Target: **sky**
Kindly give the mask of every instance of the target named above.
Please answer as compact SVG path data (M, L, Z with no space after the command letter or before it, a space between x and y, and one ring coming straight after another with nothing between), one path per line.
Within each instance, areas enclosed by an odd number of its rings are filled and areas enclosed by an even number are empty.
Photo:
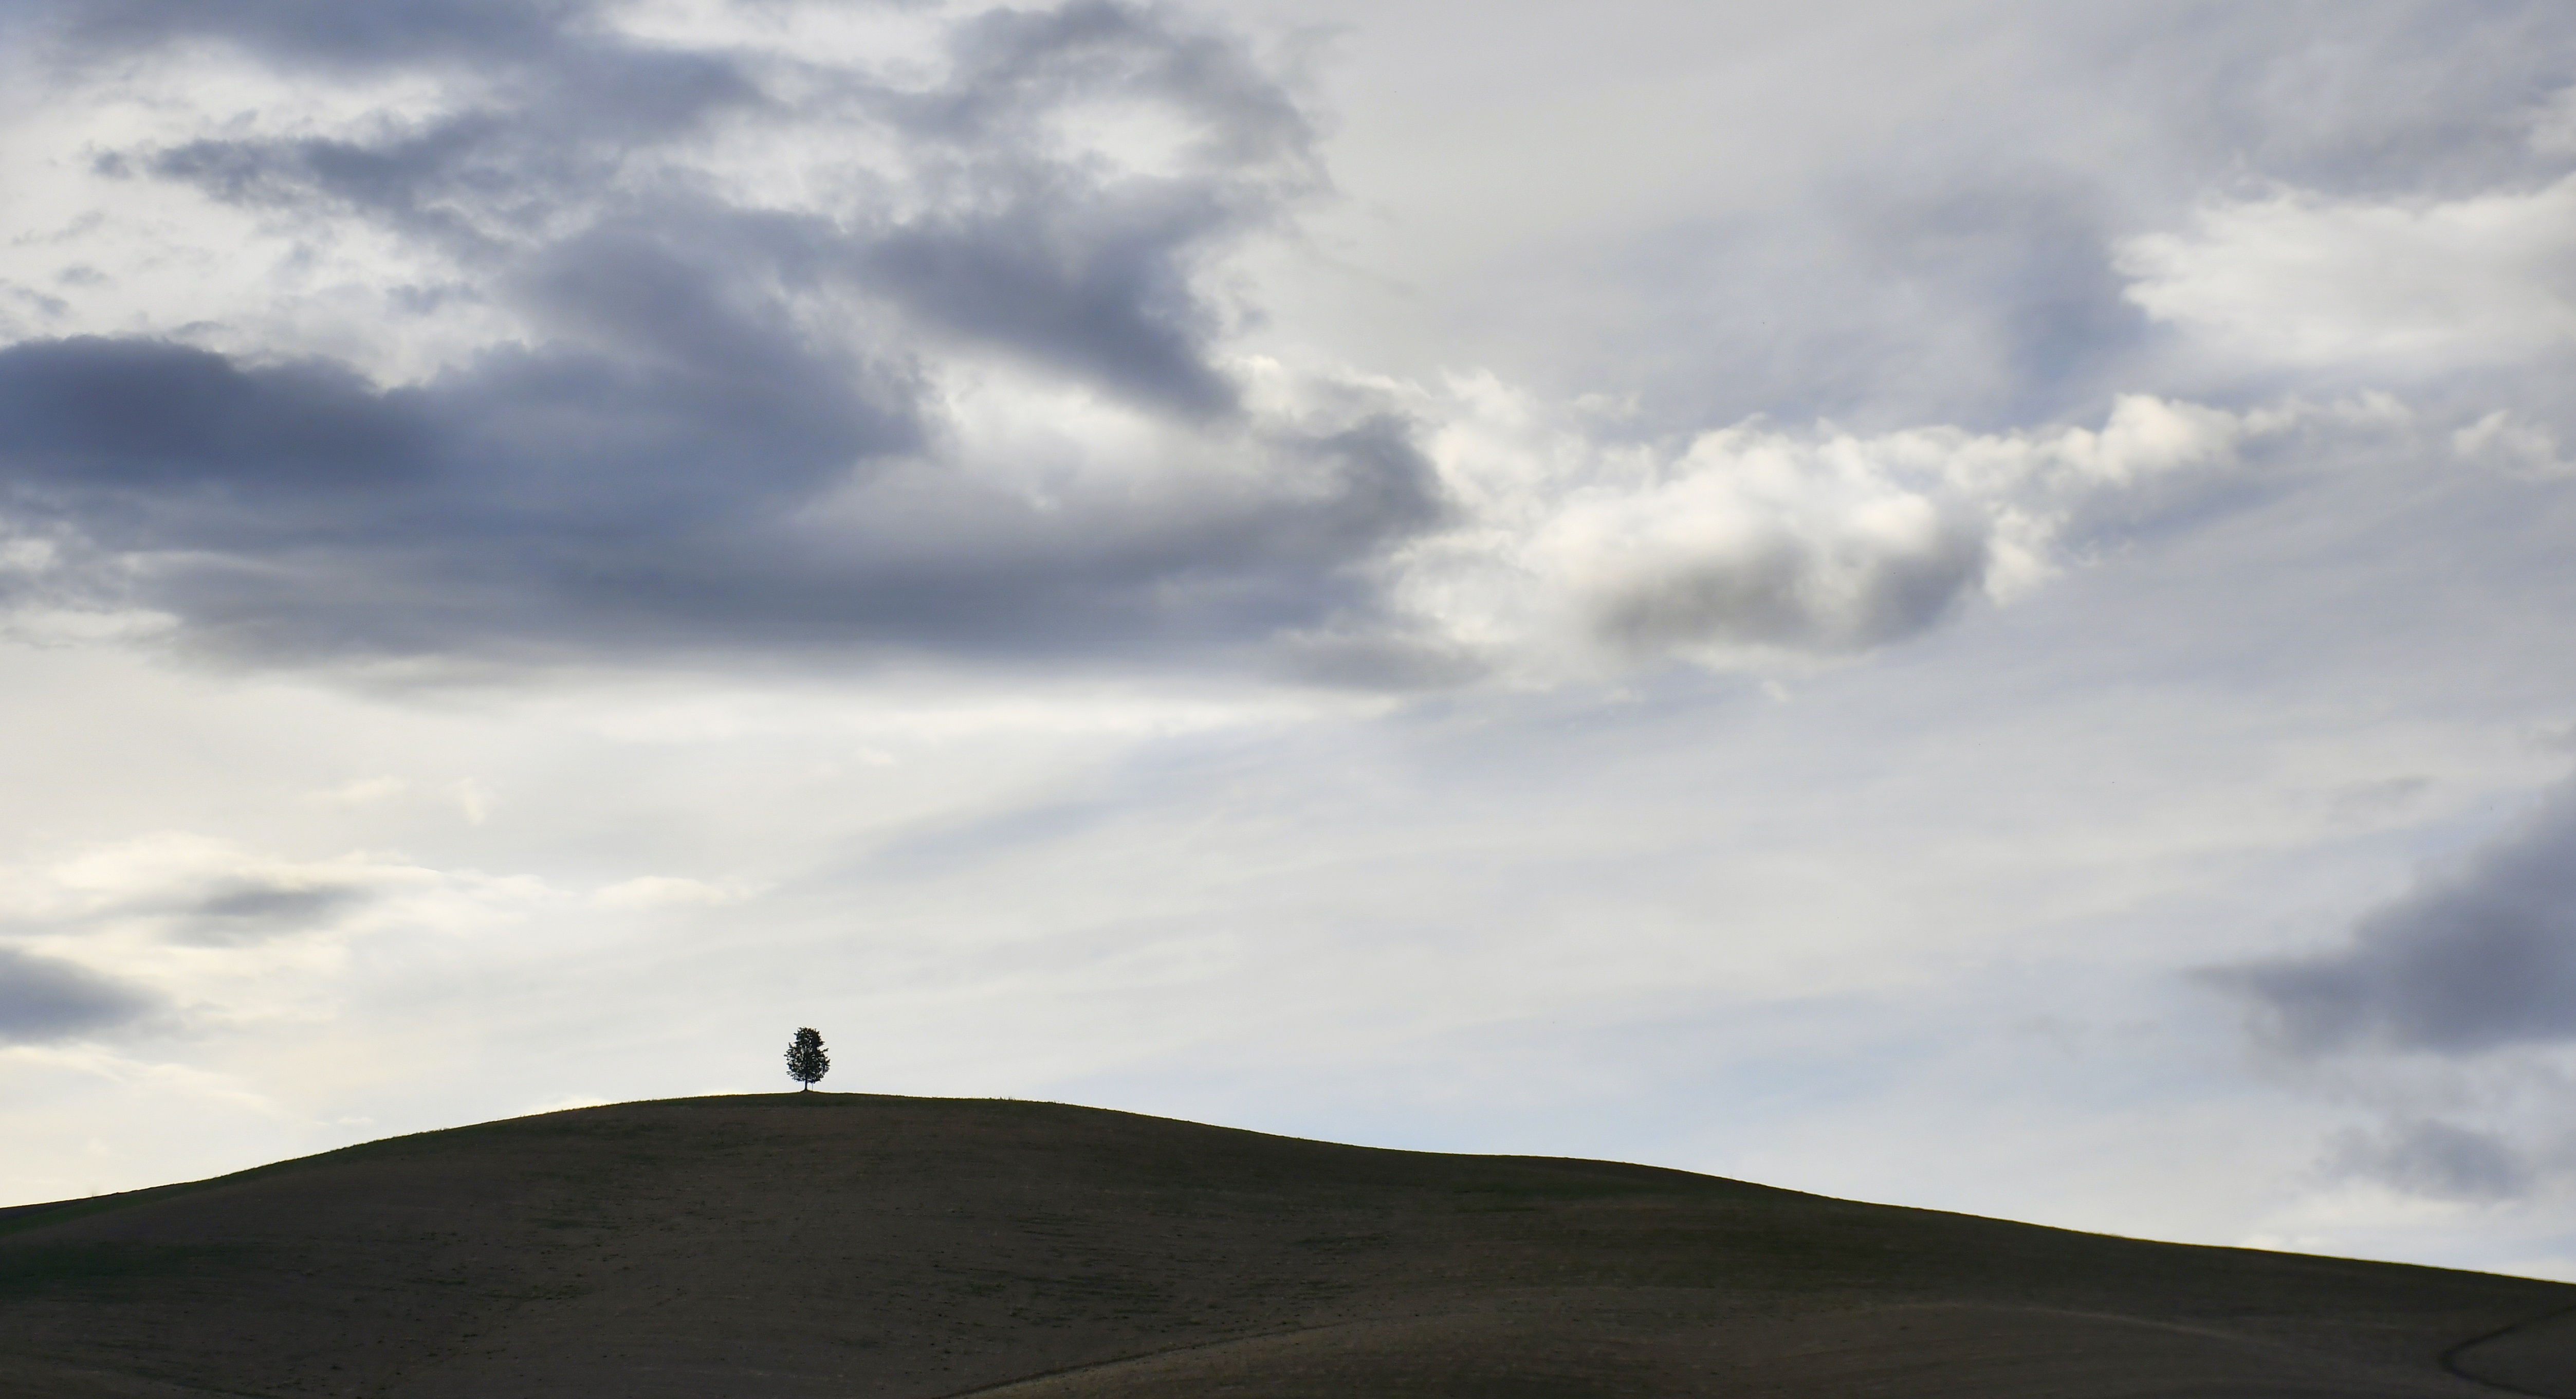
M0 1077L0 1203L187 1180L372 1138L600 1101L789 1089L779 1056L798 1025L830 1044L829 1090L1056 1099L1373 1145L1640 1160L1834 1194L2127 1234L2576 1276L2576 397L2576 11L2550 0L2196 2L1220 0L995 7L938 0L0 0Z

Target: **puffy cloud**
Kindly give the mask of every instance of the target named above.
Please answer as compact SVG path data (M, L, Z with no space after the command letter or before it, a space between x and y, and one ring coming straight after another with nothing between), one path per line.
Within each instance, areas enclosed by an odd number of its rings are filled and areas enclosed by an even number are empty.
M1867 650L1920 633L1971 596L2011 596L2062 564L2065 550L2107 533L2115 515L2154 507L2157 488L2234 462L2240 444L2287 427L2290 416L2236 414L2141 396L2121 398L2101 428L1988 435L1940 427L1864 435L1824 426L1803 433L1755 423L1697 435L1683 442L1601 449L1585 431L1489 379L1457 385L1458 405L1432 448L1464 516L1461 525L1406 547L1391 592L1420 630L1542 666L1569 655L1632 661L1677 653L1708 661Z
M2386 1050L2469 1056L2517 1044L2576 1037L2576 789L2562 789L2535 815L2452 874L2432 879L2360 920L2347 946L2313 954L2245 963L2205 973L2207 979L2245 998L2256 1010L2264 1039L2288 1053L2307 1056L2354 1050Z

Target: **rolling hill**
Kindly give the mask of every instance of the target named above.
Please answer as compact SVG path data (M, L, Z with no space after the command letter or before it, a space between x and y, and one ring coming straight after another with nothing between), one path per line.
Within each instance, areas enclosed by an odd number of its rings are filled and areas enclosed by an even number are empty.
M2576 1286L2423 1268L2124 1240L1942 1213L1864 1205L1667 1170L1579 1160L1438 1155L1330 1145L1052 1103L784 1094L622 1104L392 1139L189 1185L0 1212L0 1396L16 1399L184 1399L199 1395L676 1399L1177 1399L1773 1397L2464 1396L2522 1393L2576 1399Z

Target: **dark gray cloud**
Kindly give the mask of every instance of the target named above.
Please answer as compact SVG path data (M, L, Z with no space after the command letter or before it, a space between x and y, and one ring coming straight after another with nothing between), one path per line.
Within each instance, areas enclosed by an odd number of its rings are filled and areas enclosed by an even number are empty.
M2507 1144L2485 1133L2434 1120L2409 1120L2375 1132L2349 1132L2336 1142L2326 1163L2329 1174L2346 1179L2368 1180L2411 1194L2438 1199L2496 1203L2527 1196L2534 1182L2530 1166Z
M11 486L33 493L88 493L131 498L165 490L304 491L317 487L362 490L420 477L435 422L404 399L383 399L346 367L314 362L247 370L221 356L164 342L94 339L22 343L0 350L0 436Z
M503 311L530 332L423 381L390 389L326 358L263 360L137 337L27 341L0 350L0 517L66 544L52 593L176 615L188 646L267 659L439 655L538 660L655 650L800 649L1141 654L1169 644L1251 646L1273 631L1370 610L1356 566L1441 517L1436 476L1395 418L1309 431L1251 422L1211 350L1226 317L1196 286L1201 260L1318 184L1305 117L1237 43L1113 2L984 14L955 28L945 77L907 87L858 71L794 70L803 108L775 104L783 60L641 47L604 31L584 5L472 3L345 8L276 3L212 10L134 1L66 11L57 29L82 54L221 40L289 72L318 64L410 71L471 69L447 111L322 135L219 134L108 158L108 176L173 181L317 230L360 219L453 263L458 280L392 302L425 314L459 298ZM960 468L932 395L950 353L999 355L1167 420L1207 460L1138 485L1036 499ZM779 122L780 140L822 141L803 121L846 122L891 141L901 168L868 176L881 196L836 209L751 203L656 157L724 112ZM1180 141L1148 170L1109 163L1060 130L1066 107L1101 98L1154 107Z
M108 153L99 159L102 174L143 174L190 184L224 202L263 208L365 218L486 264L506 264L511 254L543 247L567 215L617 203L625 164L639 153L689 135L722 111L758 104L761 95L754 77L723 58L658 53L584 52L557 67L530 74L524 83L459 110L405 122L378 121L353 134L325 137L211 137L154 150Z
M216 886L185 902L177 909L174 935L178 941L199 946L241 946L323 926L374 899L368 890L342 885L300 885L257 880L235 880Z
M1216 328L1215 317L1191 292L1186 268L1174 252L1227 222L1227 212L1202 190L1150 188L1057 199L1044 190L1018 190L1004 207L896 228L856 251L852 263L873 287L931 326L1081 375L1155 405L1197 416L1222 414L1235 406L1235 389L1204 357L1203 347Z
M342 135L281 137L211 136L157 151L107 152L101 170L185 180L229 201L256 205L325 207L372 216L461 248L486 247L497 234L525 233L597 191L633 153L698 130L714 114L762 102L759 80L734 54L638 44L596 22L596 5L545 0L404 0L364 6L311 5L287 0L217 7L130 0L64 5L20 2L56 38L75 69L88 59L165 51L193 42L225 43L290 74L319 68L446 78L463 95L462 104L426 117L373 119Z
M78 1037L126 1024L149 1012L156 1003L147 994L68 962L0 946L0 1044L41 1043Z
M392 544L434 547L444 534L465 547L495 535L608 538L669 535L804 493L860 463L918 442L899 384L871 383L869 368L809 352L719 300L703 273L655 251L597 239L546 290L571 319L590 314L598 341L499 351L421 386L382 392L345 367L314 361L262 367L171 342L97 338L22 343L0 351L0 485L20 512L58 514L122 551Z
M1052 9L994 8L960 27L950 47L957 70L949 83L929 91L885 94L879 100L902 114L906 131L967 146L1027 144L1046 114L1068 102L1106 94L1157 99L1194 119L1194 154L1204 163L1267 168L1283 158L1309 159L1309 126L1302 111L1241 47L1215 34L1177 29L1168 13L1101 0L1076 0Z
M188 4L186 0L79 0L75 3L22 0L12 8L54 21L64 38L86 50L129 51L191 40L230 42L285 61L405 67L427 61L529 61L557 52L569 31L585 23L597 8L585 0L386 0L366 5L333 5L324 0L252 0L215 7Z
M1763 544L1661 574L1612 598L1596 622L1608 640L1644 655L1673 645L1717 641L1832 652L1866 650L1922 632L1962 601L1983 579L1988 559L1983 530L1961 521L1915 549L1802 539L1784 533Z
M1099 0L1080 0L1051 11L995 10L971 20L954 37L950 80L931 91L873 93L871 104L921 149L947 152L935 175L952 196L946 206L910 223L882 227L854 249L850 264L870 286L930 325L1085 377L1154 405L1198 416L1234 407L1235 389L1207 362L1206 349L1222 319L1192 288L1197 255L1240 230L1276 221L1286 199L1321 186L1309 123L1281 87L1238 47L1207 34L1175 29L1164 15ZM1162 173L1104 177L1087 162L1061 159L1049 124L1061 109L1100 97L1155 103L1187 132Z
M1365 600L1343 568L1439 517L1433 473L1394 420L1327 435L1234 443L1273 467L1257 487L1033 503L924 465L860 500L883 508L834 529L798 519L818 492L919 441L902 405L872 402L861 367L837 367L746 330L719 307L653 304L622 353L572 348L505 352L418 388L380 392L330 365L243 366L211 352L157 342L96 340L26 343L0 352L0 498L14 517L62 521L117 561L93 586L182 617L204 645L274 658L455 653L535 658L624 649L898 645L930 649L1080 651L1245 641ZM691 302L690 281L644 252L602 247L556 296L595 301L610 333L647 300ZM649 294L610 291L631 256L670 275ZM696 328L675 347L654 332L677 322Z
M899 219L862 204L831 217L709 204L695 177L637 175L637 156L698 131L713 114L771 104L759 66L728 55L643 49L558 26L545 46L496 54L505 70L529 73L443 115L337 137L214 137L111 158L112 168L187 182L226 202L371 219L503 273L492 294L509 297L514 268L583 256L560 231L567 219L647 223L662 241L688 240L709 260L745 257L774 268L788 296L835 284L875 300L925 333L1011 354L1154 406L1203 417L1233 408L1235 389L1208 359L1223 317L1199 295L1192 277L1205 252L1280 217L1286 200L1320 185L1307 121L1281 88L1234 44L1127 5L1088 0L1041 12L996 11L963 23L951 37L951 72L929 88L892 87L862 72L796 73L808 113L838 114L899 145L912 179L886 201L916 206ZM1152 106L1186 136L1164 169L1113 170L1057 130L1066 109L1103 98ZM771 111L789 129L800 113Z
M1385 691L1432 691L1463 685L1487 675L1492 667L1485 657L1426 626L1362 615L1287 634L1276 649L1274 665L1284 675L1305 683L1358 690Z
M2576 788L2562 789L2535 816L2452 875L2432 880L2360 921L2348 946L2310 956L2252 962L2203 973L2209 981L2247 999L2258 1011L2258 1030L2269 1043L2301 1056L2367 1048L2464 1056L2518 1043L2576 1037Z

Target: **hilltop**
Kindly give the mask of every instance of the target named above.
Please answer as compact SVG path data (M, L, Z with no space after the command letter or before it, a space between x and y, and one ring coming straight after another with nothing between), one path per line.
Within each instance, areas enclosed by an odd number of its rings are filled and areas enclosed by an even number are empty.
M0 1213L0 1396L16 1399L184 1399L197 1395L745 1399L1169 1399L1222 1393L1247 1399L1605 1399L1660 1395L1929 1397L2548 1395L2576 1399L2576 1320L2576 1287L2480 1274L2102 1237L1937 1212L1864 1205L1669 1170L1580 1160L1442 1155L1332 1145L1052 1103L784 1094L621 1104L392 1139L189 1185Z

